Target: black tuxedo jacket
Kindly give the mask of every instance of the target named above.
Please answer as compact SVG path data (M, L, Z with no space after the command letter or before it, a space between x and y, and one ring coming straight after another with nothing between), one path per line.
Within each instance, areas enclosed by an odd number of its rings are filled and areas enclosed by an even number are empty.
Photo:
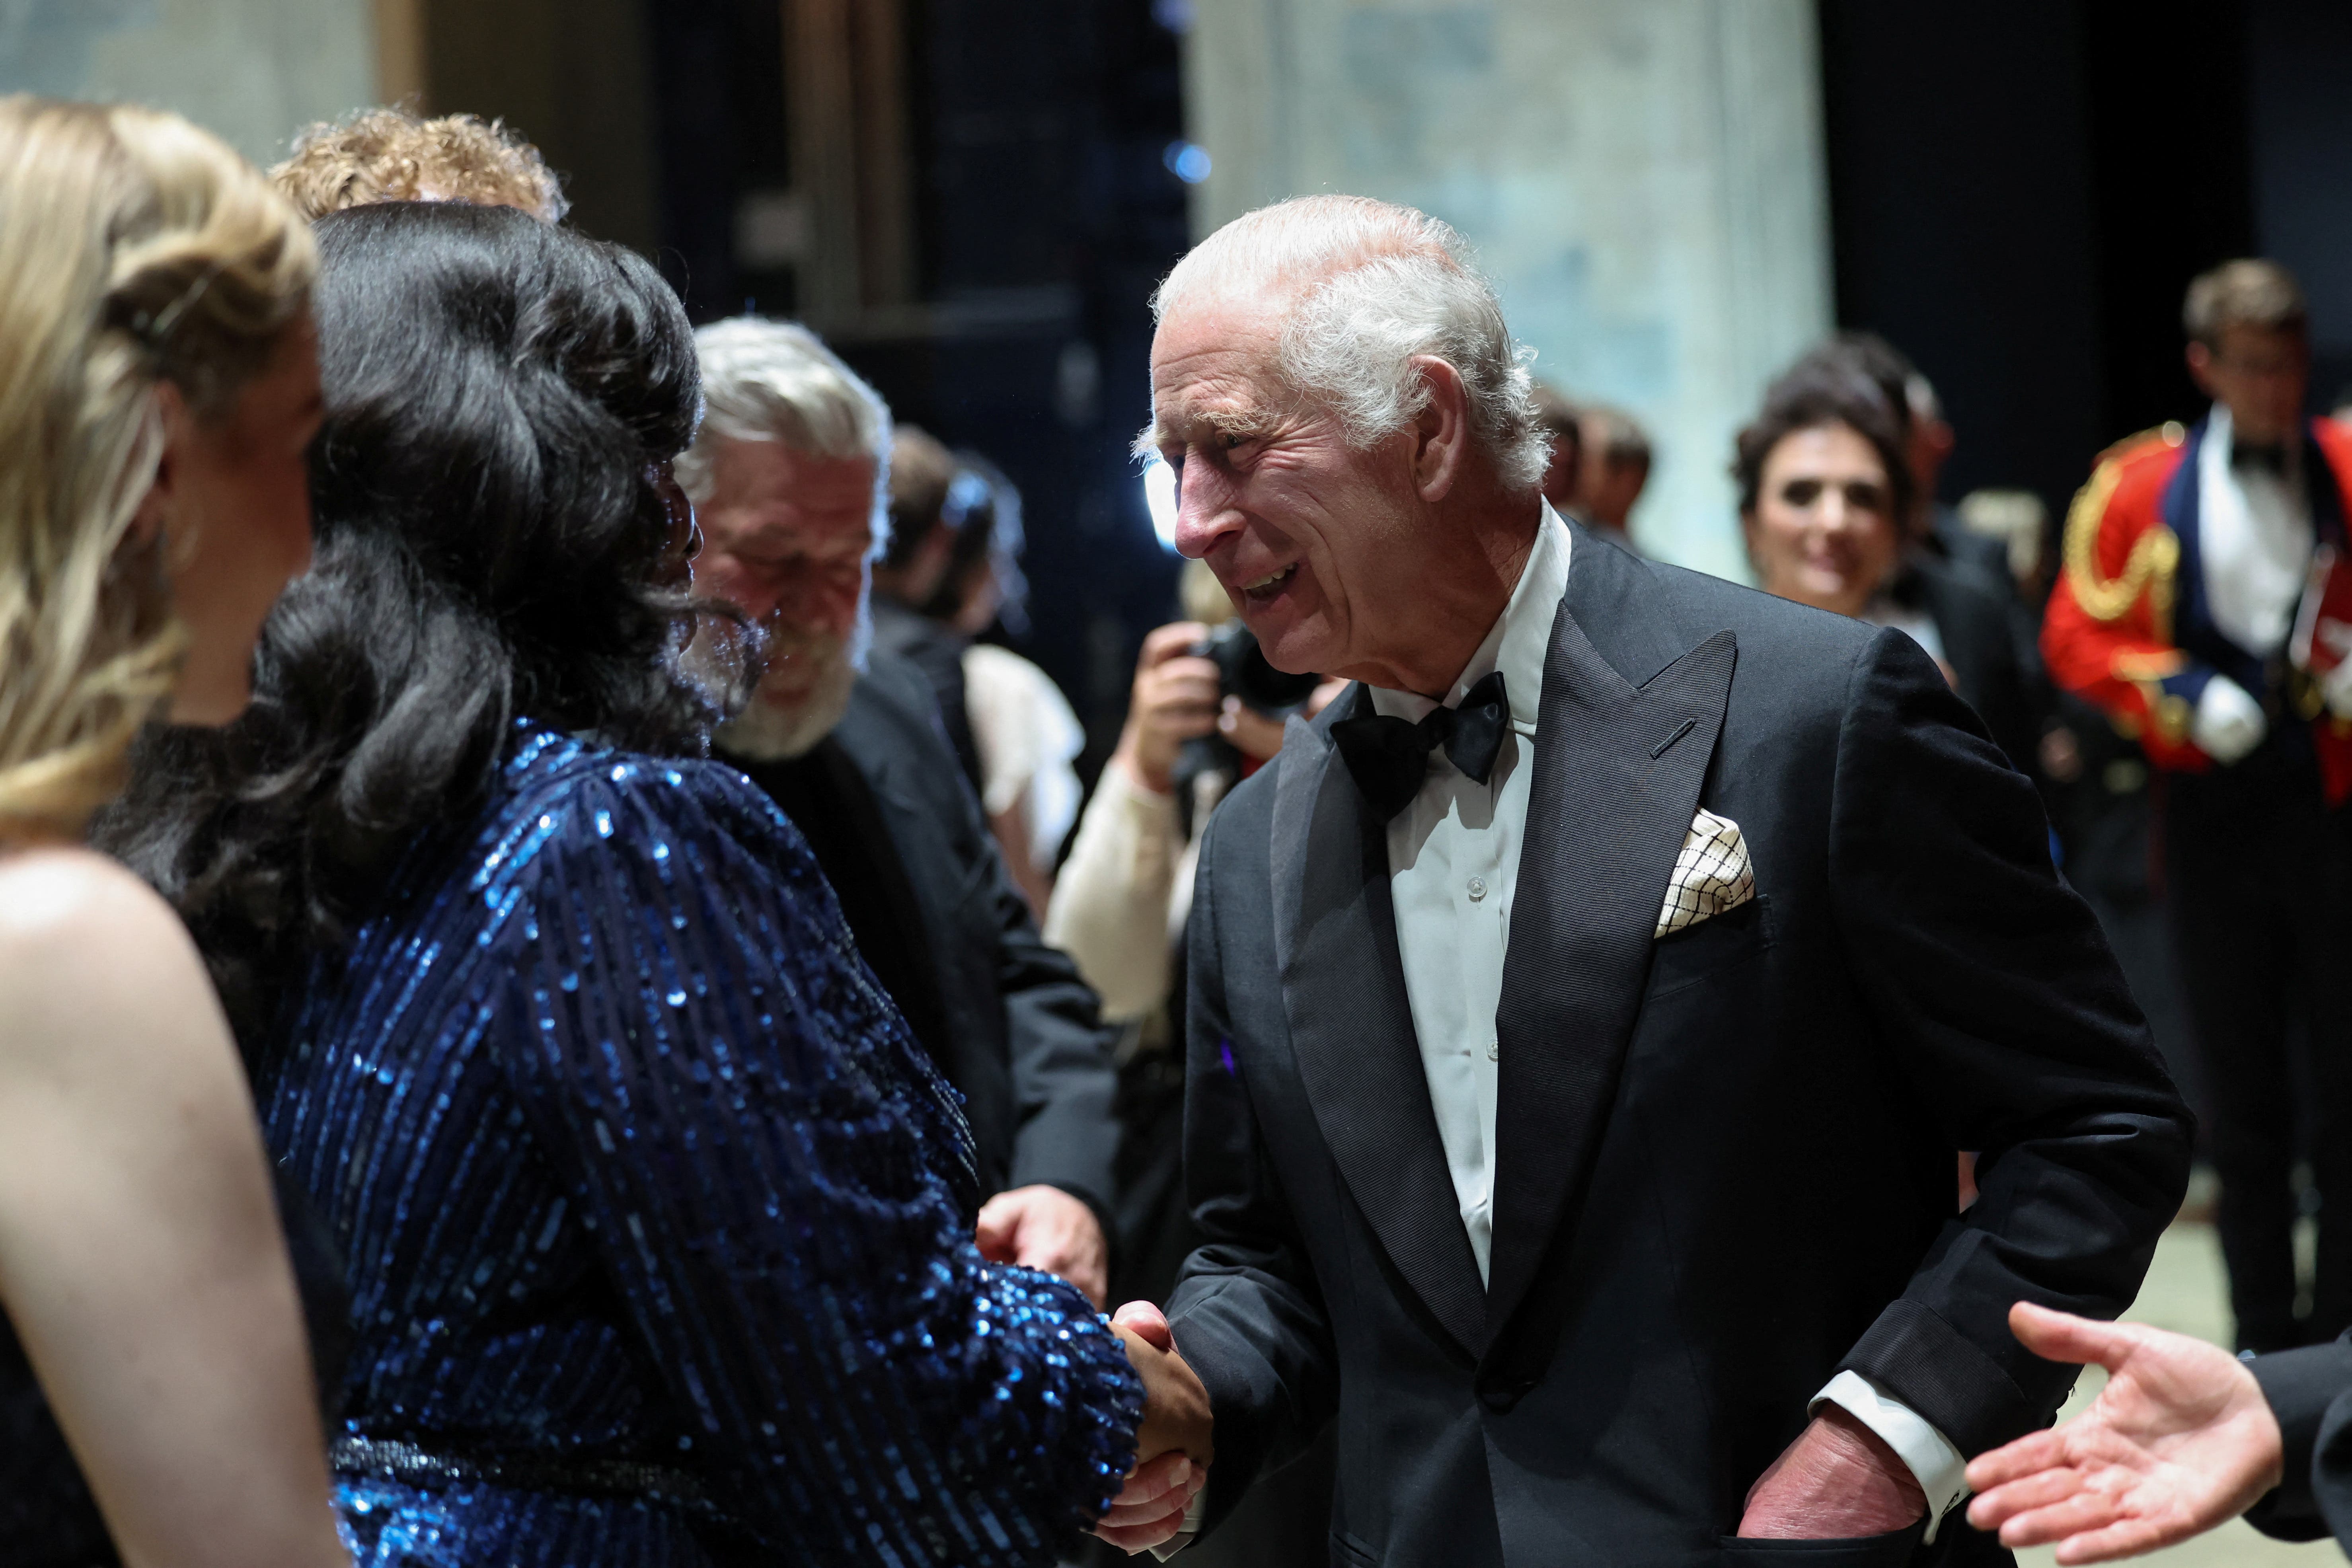
M2272 1536L2294 1541L2317 1540L2332 1534L2347 1555L2352 1555L2352 1333L2329 1343L2261 1356L2249 1363L2282 1429L2283 1483L2248 1511L2247 1521Z
M798 821L840 898L860 947L944 1075L965 1095L983 1194L1034 1183L1056 1185L1090 1203L1108 1236L1119 1128L1113 1115L1115 1034L1100 1023L1097 999L1068 957L1045 943L940 730L931 688L918 668L876 649L836 729L806 757L783 764L735 762L793 814L798 802L821 801L830 819Z
M1916 1538L1806 1549L1732 1541L1747 1489L1806 1423L1808 1401L1840 1367L1855 1368L1973 1454L2049 1421L2075 1373L2025 1354L2004 1321L2020 1297L2110 1318L2130 1300L2188 1176L2188 1120L2088 910L2053 874L2038 801L1911 639L1634 557L1580 529L1548 658L1498 1018L1501 1068L1490 1282L1482 1289L1432 1113L1398 957L1384 841L1326 732L1365 699L1351 691L1234 795L1209 824L1192 914L1186 1179L1202 1235L1170 1305L1177 1343L1210 1390L1217 1424L1209 1526L1255 1478L1338 1418L1334 1563L1530 1568L1801 1562L1837 1568L1905 1561ZM1652 936L1681 843L1701 805L1741 825L1759 880L1753 901L1662 941ZM1955 1151L1980 1150L1979 1203L1956 1214ZM1954 1517L1935 1556L2005 1557Z

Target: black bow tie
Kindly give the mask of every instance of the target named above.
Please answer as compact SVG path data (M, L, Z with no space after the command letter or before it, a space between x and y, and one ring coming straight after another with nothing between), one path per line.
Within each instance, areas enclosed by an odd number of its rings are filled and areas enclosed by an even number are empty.
M2233 442L2231 458L2233 467L2264 470L2275 476L2284 477L2286 466L2286 452L2284 445L2262 445Z
M1437 707L1418 722L1390 716L1361 717L1335 722L1329 733L1366 800L1382 821L1391 818L1413 799L1424 779L1429 751L1442 745L1452 763L1465 775L1483 784L1488 781L1503 738L1509 729L1509 713L1503 674L1497 669L1473 685L1457 708Z

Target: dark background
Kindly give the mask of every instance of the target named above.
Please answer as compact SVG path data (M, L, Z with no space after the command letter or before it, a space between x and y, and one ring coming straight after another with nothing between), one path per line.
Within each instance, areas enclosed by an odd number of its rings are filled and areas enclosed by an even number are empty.
M2313 396L2324 407L2352 378L2352 6L2322 0L1981 0L1965 6L1889 5L1879 0L1820 0L1838 317L1843 325L1878 330L1907 351L1936 384L1961 440L1943 483L1947 500L1986 485L2024 486L2060 510L2103 446L2168 419L2194 420L2203 409L2181 363L2180 300L2192 276L2229 257L2268 254L2295 270L2312 299L2315 359Z
M2352 5L2337 0L1981 0L1962 6L1819 0L1838 319L1895 341L1936 383L1960 437L1945 498L1992 484L2033 489L2058 516L2100 448L2137 430L2202 411L2180 363L2179 302L2193 273L2232 255L2270 254L2296 270L2313 299L2318 403L2352 380ZM896 66L904 94L917 309L886 319L815 322L906 419L995 458L1024 492L1034 626L1020 646L1061 681L1093 735L1092 763L1114 739L1139 637L1171 614L1175 563L1152 540L1125 445L1146 418L1147 293L1185 246L1185 189L1162 162L1182 132L1179 55L1182 0L908 0ZM734 215L743 195L789 182L788 38L778 0L428 0L427 107L506 115L566 173L579 226L656 254L700 321L740 310L805 312L790 268L739 265Z

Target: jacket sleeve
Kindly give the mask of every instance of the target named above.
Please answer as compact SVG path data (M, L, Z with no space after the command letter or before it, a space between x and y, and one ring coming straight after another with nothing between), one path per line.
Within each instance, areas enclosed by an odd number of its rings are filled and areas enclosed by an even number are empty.
M2248 1522L2276 1539L2314 1541L2333 1533L2341 1542L2352 1542L2352 1338L2335 1342L2254 1358L2249 1364L2280 1426L2283 1441L2283 1482L2246 1513Z
M2051 866L2045 821L2030 783L2008 768L1970 712L1907 637L1882 631L1855 660L1839 733L1829 857L1832 901L1853 973L1897 1072L1952 1148L1978 1150L1979 1202L1947 1223L1909 1282L1842 1362L1914 1409L1969 1457L2051 1421L2076 1372L2027 1354L2007 1328L2008 1309L2021 1298L2092 1317L2113 1318L2133 1300L2161 1231L2177 1212L2188 1179L2189 1121L2090 911Z
M1108 1238L1112 1233L1119 1128L1115 1113L1117 1031L1102 1023L1099 1001L1067 954L1046 944L1027 900L1015 883L970 790L957 789L969 822L953 837L971 847L980 902L972 917L992 927L995 988L1003 1008L1015 1123L1009 1179L1012 1187L1048 1184L1087 1203Z
M1202 1528L1212 1529L1229 1514L1256 1478L1297 1456L1338 1410L1337 1348L1313 1270L1258 1126L1242 1062L1256 1054L1234 1041L1225 994L1213 869L1221 816L1212 817L1202 845L1189 928L1185 1173L1189 1203L1202 1242L1188 1260L1167 1309L1177 1347L1204 1383L1214 1415L1216 1459L1211 1472Z
M2157 515L2164 469L2146 457L2105 459L2074 500L2065 524L2063 560L2045 611L2040 647L2053 680L2100 708L2119 731L2139 741L2149 760L2159 767L2196 771L2210 765L2204 752L2187 738L2197 703L2214 669L2174 645L2170 626L2179 542Z
M970 1138L947 1089L856 953L829 889L798 834L745 780L707 764L621 763L539 816L538 868L511 923L523 944L507 997L506 1060L534 1135L566 1183L719 1500L767 1550L791 1561L830 1561L851 1542L879 1561L1045 1565L1099 1513L1131 1460L1141 1389L1122 1348L1075 1290L1045 1274L983 1262L962 1222L971 1184Z
M1110 1236L1120 1126L1114 1112L1118 1081L1114 1055L1117 1033L1101 1020L1098 1000L1070 957L1045 942L1024 897L1013 882L991 834L981 835L992 888L990 899L998 930L999 991L1004 1002L1017 1123L1010 1177L1014 1187L1039 1183L1056 1186L1088 1203Z
M1085 978L1100 993L1106 1016L1125 1023L1146 1017L1169 998L1171 968L1170 902L1182 850L1174 797L1145 791L1116 759L1106 764L1079 823L1068 857L1057 874L1045 923L1045 940L1073 956Z

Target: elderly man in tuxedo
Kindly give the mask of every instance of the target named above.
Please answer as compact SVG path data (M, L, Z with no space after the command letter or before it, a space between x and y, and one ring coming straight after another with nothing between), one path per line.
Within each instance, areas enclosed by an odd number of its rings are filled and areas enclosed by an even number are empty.
M1180 471L1178 548L1210 563L1276 666L1357 680L1213 817L1200 858L1191 928L1187 1171L1202 1245L1169 1302L1166 1331L1209 1393L1214 1430L1189 1447L1213 1466L1186 1524L1210 1532L1250 1483L1338 1422L1332 1563L1459 1568L2005 1561L1998 1543L1951 1517L1969 1457L2050 1421L2073 1374L2022 1350L2004 1321L2019 1298L2110 1318L2128 1302L2187 1180L2187 1119L2089 912L2055 876L2037 797L1910 638L1641 559L1559 519L1539 498L1546 445L1496 300L1452 229L1413 210L1327 195L1254 212L1195 248L1159 291L1149 446ZM1129 1548L1165 1540L1180 1519L1131 1494L1102 1529ZM1961 1209L1954 1157L1974 1150L1980 1196Z

